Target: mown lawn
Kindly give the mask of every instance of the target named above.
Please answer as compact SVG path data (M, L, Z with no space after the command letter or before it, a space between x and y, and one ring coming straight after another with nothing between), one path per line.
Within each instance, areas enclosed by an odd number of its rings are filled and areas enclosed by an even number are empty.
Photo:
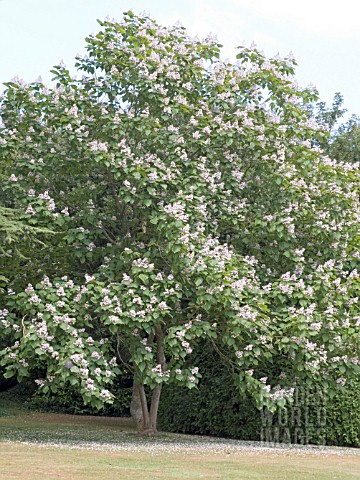
M144 437L136 433L129 418L85 417L59 414L31 413L15 409L7 416L0 417L0 480L35 480L39 479L100 480L124 479L128 480L187 479L274 479L278 480L337 479L341 480L360 479L360 450L310 447L300 448L276 448L262 444L195 436L170 434L166 433L155 437Z

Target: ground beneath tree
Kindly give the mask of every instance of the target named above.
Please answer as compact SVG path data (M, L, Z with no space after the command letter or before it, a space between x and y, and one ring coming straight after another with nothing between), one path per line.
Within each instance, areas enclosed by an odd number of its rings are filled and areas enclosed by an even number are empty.
M36 445L43 448L72 448L85 450L108 451L146 451L153 454L176 453L182 452L191 455L235 454L239 455L256 454L266 454L275 456L284 455L319 455L323 456L342 455L358 457L360 470L360 449L310 445L299 445L235 440L193 435L189 435L161 432L155 436L142 435L136 432L131 418L84 416L61 414L16 412L18 413L0 418L0 440L4 442L17 442Z
M8 410L8 416L0 416L0 480L26 480L113 480L121 478L128 480L205 480L219 479L224 480L274 480L353 480L360 479L360 449L272 444L168 433L161 433L156 436L146 436L137 434L130 418L114 418L26 412L20 409Z

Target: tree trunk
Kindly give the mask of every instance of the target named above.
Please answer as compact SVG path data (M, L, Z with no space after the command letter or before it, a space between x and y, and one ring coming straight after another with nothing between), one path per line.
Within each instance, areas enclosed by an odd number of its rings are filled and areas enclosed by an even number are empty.
M162 388L162 383L158 383L154 389L152 394L150 408L150 410L147 401L143 382L134 380L133 387L133 391L130 409L131 415L137 426L138 430L150 435L158 433L157 428L157 418L161 392ZM166 360L164 350L164 334L160 326L156 324L155 329L157 352L157 361L161 366L162 372L166 372Z
M144 423L140 393L140 389L139 384L134 381L133 384L132 396L130 408L130 413L132 418L136 425L136 427L138 431L142 431L144 428Z
M153 392L150 407L150 411L146 396L144 384L133 381L133 392L130 409L131 416L137 427L138 432L141 432L145 434L157 434L157 414L161 389L161 384L157 385Z
M162 388L162 384L160 382L155 388L153 392L151 400L150 413L150 428L155 432L153 433L157 433L157 422L158 410L160 399L161 392Z
M139 384L139 391L141 404L142 410L143 426L143 430L146 431L147 430L150 423L150 418L147 400L145 390L143 382L142 384Z

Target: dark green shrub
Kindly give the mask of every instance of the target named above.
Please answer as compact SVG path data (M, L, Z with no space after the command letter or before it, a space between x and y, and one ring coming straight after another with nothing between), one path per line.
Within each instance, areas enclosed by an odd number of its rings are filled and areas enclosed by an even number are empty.
M17 384L16 380L12 378L8 379L5 379L1 373L0 371L0 392L1 392L5 391L14 386Z
M338 393L332 400L327 403L327 412L326 433L327 443L331 445L350 446L360 447L360 379L354 383L353 386L348 386L345 390Z
M256 435L259 428L254 429L255 424L260 427L259 413L256 409L253 400L249 397L241 398L235 384L231 373L224 364L220 362L218 356L209 349L200 349L193 359L196 365L200 367L203 377L197 389L188 390L187 388L168 385L164 386L160 404L159 421L161 428L169 431L198 434L222 436L227 436L252 440L257 439Z
M115 398L113 405L105 405L103 409L98 410L89 405L84 405L81 396L75 390L70 387L66 388L54 395L42 395L39 391L26 400L26 406L32 410L83 415L116 416L130 416L130 405L132 392L132 388L127 381L119 381L114 390Z
M250 397L241 395L236 388L232 373L215 352L207 346L203 346L192 356L192 364L198 366L203 376L197 389L190 390L172 385L164 386L159 413L159 425L164 430L175 432L212 435L243 439L286 443L321 444L360 447L360 380L340 391L330 400L320 386L314 387L299 386L295 392L293 404L273 415L265 411L259 411ZM279 370L272 364L268 369L267 376L275 375Z
M100 411L90 406L85 406L80 396L75 390L70 387L66 388L54 395L45 395L36 389L35 383L31 380L25 380L19 384L15 379L9 379L8 381L2 383L2 391L0 390L1 411L6 413L7 407L19 404L24 408L37 411L63 413L82 415L119 416L129 416L132 391L132 383L130 379L126 378L118 381L115 387L114 392L116 396L114 403L111 405L107 405Z

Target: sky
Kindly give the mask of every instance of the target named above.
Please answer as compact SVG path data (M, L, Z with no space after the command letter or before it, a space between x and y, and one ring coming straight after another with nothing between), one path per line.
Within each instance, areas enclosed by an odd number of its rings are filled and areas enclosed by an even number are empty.
M116 0L0 0L0 85L14 77L18 76L28 82L33 81L40 75L45 83L50 84L51 78L50 68L61 60L71 69L77 53L84 54L85 36L100 29L95 19L104 19L107 15L120 21L124 11L131 9L136 13L146 12L160 24L168 27L178 21L193 35L204 37L210 32L217 35L219 42L223 44L223 57L234 60L237 45L249 45L253 42L270 57L279 54L284 57L292 50L298 64L296 75L299 84L305 87L312 82L318 88L321 99L330 106L335 92L340 92L344 97L344 104L350 114L360 115L360 0Z

